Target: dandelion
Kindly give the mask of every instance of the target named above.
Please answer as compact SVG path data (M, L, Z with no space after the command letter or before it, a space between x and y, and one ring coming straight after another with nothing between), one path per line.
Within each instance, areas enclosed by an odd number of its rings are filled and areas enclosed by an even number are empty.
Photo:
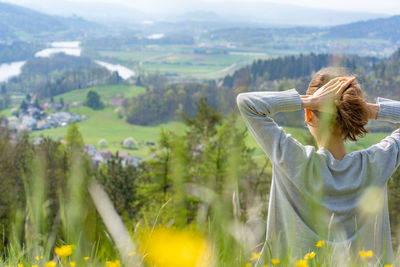
M305 254L304 259L307 260L313 259L315 256L316 255L315 252L312 251L312 252Z
M71 255L73 250L76 247L73 245L64 245L60 247L56 247L54 250L55 253L61 257L65 257Z
M367 250L369 251L359 251L359 254L362 259L367 259L373 257L373 251L371 250Z
M36 255L35 260L39 261L39 256L37 256Z
M56 266L56 262L52 261L50 261L46 263L45 266L46 267L55 267Z
M320 247L324 246L324 240L320 240L316 243L316 247L322 248Z
M88 258L90 257L86 256L82 258L86 261L90 259Z
M252 255L250 259L251 261L258 260L260 258L261 254L261 252L259 253L252 253Z
M23 267L23 264L17 264L17 267Z
M280 259L276 258L277 259L273 258L272 257L271 262L274 266L275 265L280 263Z
M106 267L120 267L120 261L118 260L114 260L116 261L107 261L106 263Z
M212 265L211 247L205 238L196 231L192 230L183 230L171 229L163 227L159 227L152 232L145 233L141 241L143 253L143 255L146 255L145 260L147 265L161 267L181 267L192 266L203 267Z
M390 264L385 264L384 267L394 267L394 265Z
M308 263L307 261L303 259L304 260L300 260L296 262L296 267L309 267Z
M247 267L252 267L252 264L250 263L248 263L244 266Z
M38 265L32 265L32 267L38 267Z
M76 265L77 264L73 261L72 261L69 263L70 267L75 267Z

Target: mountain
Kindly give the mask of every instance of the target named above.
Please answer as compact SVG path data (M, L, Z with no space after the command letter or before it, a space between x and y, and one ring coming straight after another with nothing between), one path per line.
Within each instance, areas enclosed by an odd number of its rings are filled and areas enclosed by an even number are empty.
M327 37L346 38L367 38L388 40L394 42L400 41L400 15L396 15L388 18L384 18L376 19L365 21L361 21L339 26L337 26L330 28L327 34Z
M85 31L90 31L100 27L96 24L85 20L79 17L75 16L68 17L54 16L49 15L38 12L31 9L11 4L0 2L0 42L19 40L49 39L67 37L77 37Z

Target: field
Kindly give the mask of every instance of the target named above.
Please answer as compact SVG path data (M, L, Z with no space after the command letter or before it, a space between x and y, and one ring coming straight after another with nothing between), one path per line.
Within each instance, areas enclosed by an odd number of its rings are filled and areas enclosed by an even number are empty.
M88 91L92 90L95 91L101 95L101 99L107 102L113 98L131 98L145 92L146 89L143 87L128 85L108 85L106 86L98 86L85 89L74 90L64 94L54 97L54 101L58 101L62 98L65 103L79 102L83 102L86 96Z
M187 46L147 46L134 48L127 51L114 51L102 50L98 52L102 59L110 61L117 61L126 66L137 69L145 73L153 73L158 71L162 74L167 74L173 76L193 77L194 78L220 78L236 69L257 59L266 59L271 57L264 53L256 53L259 51L234 51L231 53L228 51L219 51L211 49L203 53L195 53L193 47Z

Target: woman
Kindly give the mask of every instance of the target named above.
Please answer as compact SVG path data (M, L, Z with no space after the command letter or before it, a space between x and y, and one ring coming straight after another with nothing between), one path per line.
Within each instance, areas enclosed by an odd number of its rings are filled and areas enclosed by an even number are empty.
M381 120L400 123L400 102L379 98L377 104L366 103L362 96L362 91L356 80L340 68L325 68L318 72L311 81L306 95L299 95L296 89L279 92L252 92L239 94L237 98L238 107L248 127L272 163L273 173L268 213L266 241L263 248L264 257L275 257L293 255L298 258L315 248L317 241L324 240L326 245L333 249L332 253L342 254L346 250L352 252L372 250L377 260L389 263L393 260L387 198L387 181L400 163L400 130L396 131L378 143L366 149L347 154L344 145L345 140L354 140L365 135L367 131L364 127L369 120ZM296 111L305 108L305 120L311 133L318 144L318 151L312 146L304 146L288 134L269 117L278 112Z

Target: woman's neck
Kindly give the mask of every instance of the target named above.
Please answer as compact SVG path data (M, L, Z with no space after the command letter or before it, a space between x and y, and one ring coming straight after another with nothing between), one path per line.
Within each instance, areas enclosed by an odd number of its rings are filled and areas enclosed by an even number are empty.
M343 139L339 137L331 136L331 138L330 138L324 142L317 140L317 144L319 148L322 148L323 147L327 149L332 154L335 159L340 160L347 154L344 143Z

